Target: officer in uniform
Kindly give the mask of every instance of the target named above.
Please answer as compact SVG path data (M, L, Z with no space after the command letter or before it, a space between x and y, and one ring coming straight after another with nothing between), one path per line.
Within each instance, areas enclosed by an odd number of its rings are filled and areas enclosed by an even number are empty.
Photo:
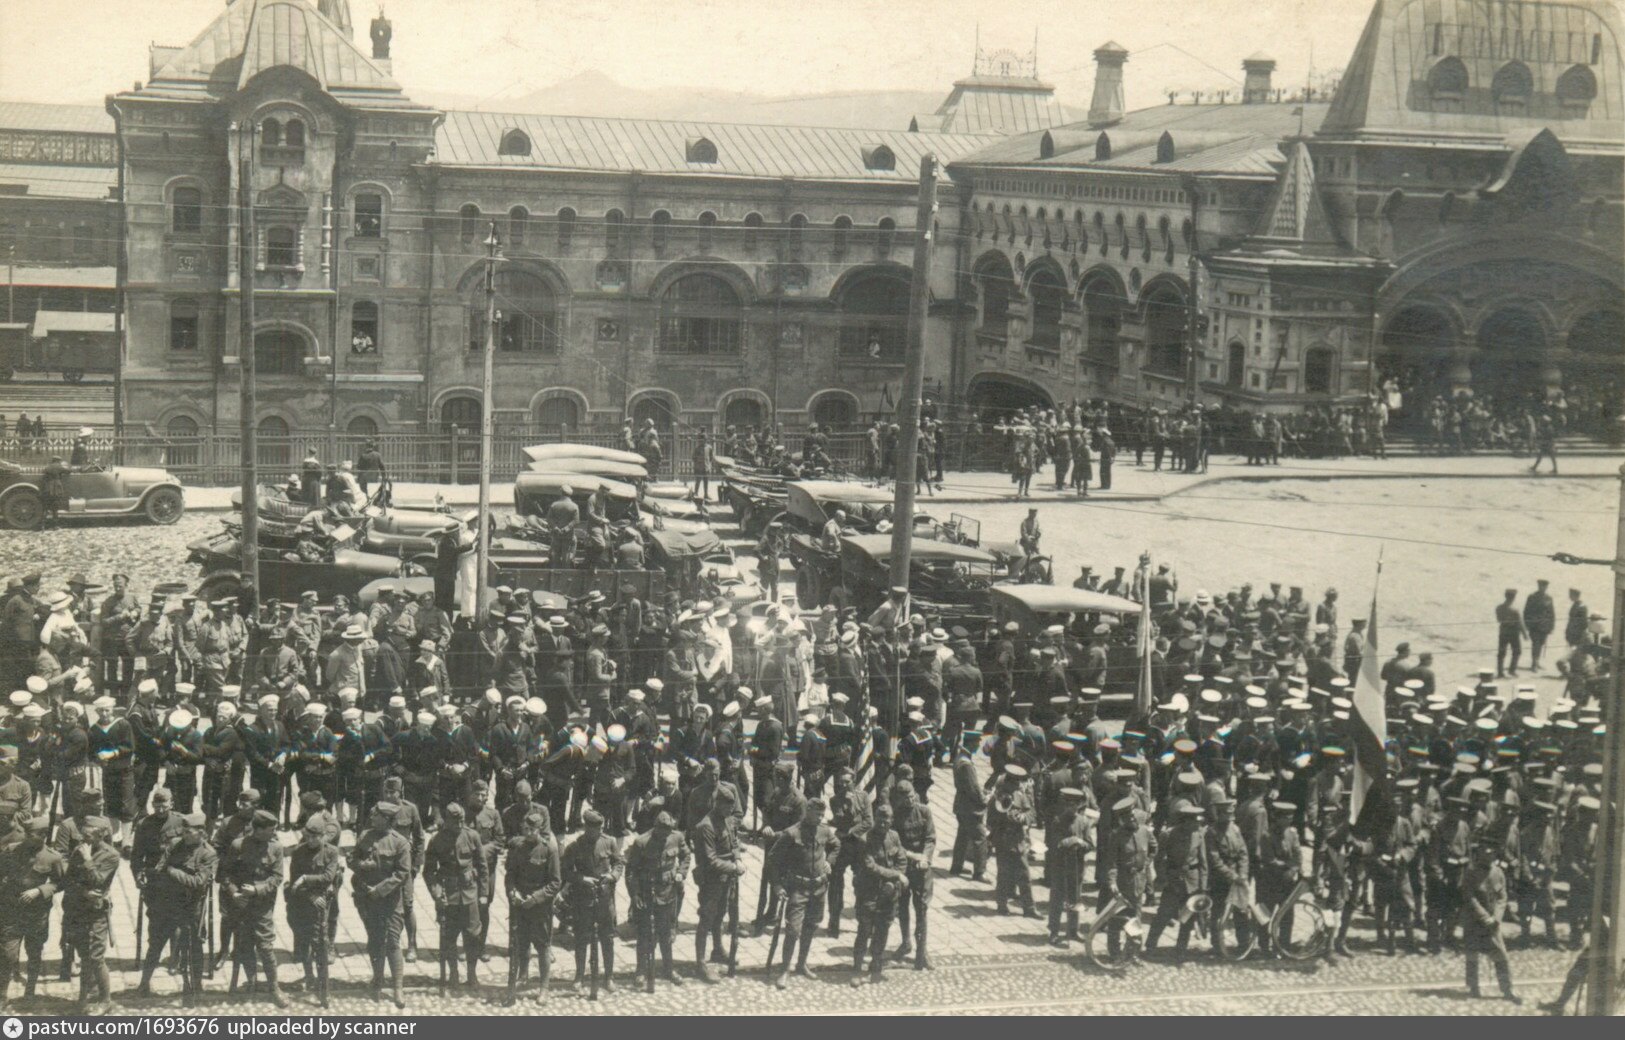
M1048 924L1049 938L1052 945L1066 947L1072 939L1078 939L1078 907L1081 901L1086 858L1095 845L1095 812L1085 810L1086 794L1081 788L1067 786L1058 791L1060 807L1046 842L1046 863L1050 883Z
M795 973L810 979L816 977L806 963L819 921L823 913L831 859L839 854L839 840L834 831L822 822L826 806L821 799L806 801L802 817L798 824L775 837L766 857L764 877L770 876L783 893L783 963L774 984L781 990L787 987L792 954L796 955Z
M694 851L694 871L698 887L698 923L695 936L695 955L699 978L711 984L717 980L706 958L707 940L713 943L712 962L723 963L728 959L723 946L722 926L725 915L731 913L736 928L738 913L738 880L744 873L736 812L738 799L732 788L720 786L712 798L709 812L693 826L689 835Z
M772 778L784 747L784 724L775 716L773 697L763 696L756 699L754 706L760 715L752 737L748 753L751 767L751 784L754 806L759 814L765 815L769 797L773 790Z
M489 881L486 857L478 835L465 825L466 812L462 804L453 801L445 810L443 825L429 841L424 860L424 878L430 894L435 901L440 940L441 985L443 993L448 970L452 987L458 985L457 948L458 936L462 935L467 967L467 986L477 987L477 965L480 953L479 940L481 929L480 901Z
M559 848L550 827L548 810L542 806L531 806L518 823L519 836L509 850L504 881L508 901L510 934L508 987L504 1006L514 1006L520 977L526 972L532 949L536 955L539 986L537 1003L547 1001L555 902L563 887L563 876Z
M857 902L857 933L853 956L853 987L864 985L863 967L866 956L869 962L868 982L878 983L882 978L891 922L896 914L899 897L905 897L911 863L901 839L891 825L892 807L883 800L875 804L873 813L861 835L862 851L855 875L854 889Z
M329 921L336 911L333 901L341 883L343 864L336 843L329 840L328 826L320 815L312 814L303 819L300 839L288 856L288 878L285 898L287 920L293 935L293 955L304 967L302 986L309 992L314 991L318 1007L328 1007Z
M411 879L401 889L401 906L407 943L406 957L415 958L418 954L415 909L415 879L422 873L427 836L422 815L417 806L402 797L403 783L399 776L390 776L383 783L383 799L396 806L393 827L409 847Z
M950 870L951 876L959 876L969 861L972 880L983 881L988 850L986 821L989 796L977 776L970 742L977 739L976 734L968 734L955 748L952 768L955 794L953 804L956 827Z
M1479 960L1481 955L1489 957L1494 967L1500 990L1504 998L1516 1005L1523 1003L1513 988L1510 965L1500 927L1507 907L1507 887L1505 875L1496 857L1497 850L1491 842L1479 841L1472 845L1470 864L1461 884L1462 922L1466 950L1465 961L1466 984L1471 997L1481 997L1479 985Z
M349 855L354 902L366 932L368 954L372 969L371 989L375 997L381 993L386 963L391 976L394 1007L402 1010L401 981L403 966L400 944L403 921L402 892L413 883L412 851L406 839L396 832L400 804L386 799L373 806L368 828L359 836Z
M933 870L932 866L936 845L934 822L929 807L912 787L900 787L897 792L897 806L895 812L895 830L901 840L908 863L908 893L899 905L899 927L902 934L897 956L904 959L913 951L915 970L929 970L931 966L927 952L928 912L932 891ZM915 917L911 944L910 923L911 909Z
M109 917L111 902L108 893L122 859L111 841L111 824L105 817L93 815L83 819L81 832L83 840L66 855L65 889L62 931L66 948L77 952L82 964L82 978L77 1010L81 1014L106 1014L111 1008L110 984L105 957L111 934Z
M1000 914L1008 913L1009 900L1014 897L1022 900L1025 915L1036 919L1038 915L1033 899L1031 881L1026 861L1029 844L1028 832L1037 820L1031 796L1025 785L1027 770L1018 763L1006 763L994 789L987 812L988 830L996 859L997 874L995 894Z
M277 893L284 876L284 854L276 833L277 817L261 808L254 813L252 830L234 840L221 860L222 898L231 902L236 963L246 965L250 989L254 983L256 962L264 972L268 986L269 999L279 1008L287 1006L278 981L273 917Z
M850 869L855 878L860 870L865 838L872 815L870 800L866 793L853 785L853 770L843 764L834 772L834 793L831 802L831 825L841 842L841 848L833 866L829 890L828 934L832 937L840 936L841 916L844 907L845 875Z
M561 862L571 916L576 963L575 988L578 995L584 995L589 946L595 944L602 959L604 992L613 992L613 961L616 921L613 891L622 871L622 857L617 841L604 833L604 816L590 807L583 814L584 831L566 849Z
M0 849L0 1010L9 1009L8 996L11 980L20 974L23 952L28 957L24 998L33 999L41 969L54 896L65 884L66 864L61 854L46 845L49 820L44 817L32 817L21 827L19 836Z
M219 857L205 838L206 817L200 811L178 818L184 826L176 839L167 846L155 868L148 872L144 890L152 923L150 939L141 968L141 978L137 991L142 996L151 996L151 981L166 946L171 948L179 964L183 982L183 1005L193 1007L201 993L205 968L203 944L207 896L215 880Z
M634 900L631 910L636 919L640 963L646 972L644 983L646 992L655 992L654 948L659 947L663 975L676 987L683 983L673 968L672 949L682 900L684 883L690 867L690 852L682 834L675 830L675 821L669 812L661 811L655 817L652 829L633 840L626 855L626 875Z
M508 841L501 816L494 807L488 804L485 784L473 786L467 813L467 826L479 840L486 865L485 881L481 888L481 924L479 934L480 959L486 963L491 959L486 943L490 924L490 912L498 877L499 858Z
M1202 822L1206 812L1200 805L1186 801L1179 806L1179 815L1161 843L1159 871L1164 883L1161 897L1146 941L1146 952L1153 950L1163 930L1177 918L1182 918L1177 939L1176 952L1182 958L1187 951L1191 933L1196 923L1195 914L1181 917L1191 897L1207 893L1209 888L1209 869L1206 833Z
M1125 917L1116 917L1108 927L1108 946L1114 956L1124 942L1123 931L1128 930L1128 959L1130 964L1138 962L1139 952L1135 937L1142 907L1149 894L1151 872L1156 852L1156 843L1150 829L1140 818L1137 799L1132 795L1126 795L1112 805L1113 823L1098 869L1105 871L1100 888L1100 900L1103 905L1114 897L1123 901L1129 910L1126 920L1135 928L1124 929Z

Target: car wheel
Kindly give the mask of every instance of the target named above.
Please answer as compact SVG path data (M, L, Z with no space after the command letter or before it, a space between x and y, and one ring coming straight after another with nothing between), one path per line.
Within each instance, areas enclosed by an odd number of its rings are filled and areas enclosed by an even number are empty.
M38 492L26 488L17 491L7 497L2 510L5 521L11 528L21 530L30 530L38 527L43 518L43 501Z
M216 575L205 579L198 589L197 594L198 599L210 604L216 600L240 596L241 586L239 579L233 575Z
M80 383L84 374L82 370L72 369L67 369L62 372L62 377L65 382L72 384Z
M164 487L155 490L148 495L144 507L145 515L150 522L160 525L171 525L177 522L184 511L184 499L181 491L174 488Z

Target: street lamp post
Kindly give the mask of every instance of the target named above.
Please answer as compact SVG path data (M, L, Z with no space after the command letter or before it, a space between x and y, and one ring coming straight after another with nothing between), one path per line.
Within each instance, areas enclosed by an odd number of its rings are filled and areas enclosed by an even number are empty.
M476 616L483 608L489 583L488 566L488 550L490 538L490 492L493 445L493 368L495 344L495 287L494 278L500 241L494 219L484 243L487 249L485 280L486 303L482 382L478 512L476 527L476 588L474 610Z

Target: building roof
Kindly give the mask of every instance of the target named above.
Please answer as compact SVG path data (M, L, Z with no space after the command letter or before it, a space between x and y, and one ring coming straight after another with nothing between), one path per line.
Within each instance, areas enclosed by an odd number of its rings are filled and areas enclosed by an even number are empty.
M1618 145L1625 143L1625 82L1620 42L1625 36L1616 5L1602 0L1376 0L1364 31L1346 67L1320 133L1327 136L1459 138L1497 141L1511 131L1549 126L1563 141ZM1495 74L1511 63L1509 55L1517 55L1529 72L1533 87L1528 103L1515 111L1497 103L1494 94ZM1582 112L1565 112L1556 99L1557 78L1578 65L1587 69L1595 81L1596 97ZM1462 63L1468 88L1448 103L1434 102L1428 82L1436 66L1445 61Z
M115 315L111 313L41 310L36 312L32 334L33 338L43 338L54 332L114 333L115 329Z
M1071 118L1055 98L1053 85L1035 77L979 74L956 81L951 91L934 113L915 116L911 124L915 130L946 133L1016 134L1061 125Z
M1327 111L1327 103L1274 103L1161 105L1133 112L1103 131L1081 121L1049 130L1005 138L958 161L960 166L976 165L1071 168L1219 176L1274 177L1285 159L1280 143L1299 132L1313 132ZM1166 132L1173 146L1173 159L1158 163L1159 143ZM1110 143L1110 158L1096 159L1096 143L1104 135ZM1046 132L1054 149L1050 157L1041 159Z
M25 188L24 197L31 198L107 199L117 190L117 170L109 167L62 166L55 165L0 163L0 186L21 186ZM16 195L0 189L0 194Z
M20 287L112 289L116 288L116 268L112 266L74 267L49 267L26 265L18 265L9 268L0 266L0 285L8 284ZM11 276L9 283L3 277L9 272Z
M272 68L293 68L308 74L328 93L348 104L401 106L407 102L397 81L365 55L340 28L305 0L236 0L184 48L154 47L154 71L148 86L135 92L137 96L183 97L222 96L243 88L256 76Z
M945 164L994 141L991 135L951 134L918 134L890 131L457 111L448 111L437 133L436 166L500 166L647 173L912 183L917 179L920 157L930 150ZM499 155L500 144L509 130L522 131L530 140L529 155ZM716 147L716 163L689 162L692 146L704 138ZM888 147L895 159L890 169L870 169L865 160L880 146Z
M113 135L115 128L111 117L102 106L52 104L0 100L0 129L107 134Z

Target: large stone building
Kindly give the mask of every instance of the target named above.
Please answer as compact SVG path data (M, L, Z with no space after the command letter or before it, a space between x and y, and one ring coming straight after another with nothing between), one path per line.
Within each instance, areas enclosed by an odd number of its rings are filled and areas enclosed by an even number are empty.
M1333 96L1316 96L1271 83L1275 63L1261 53L1244 62L1245 85L1126 113L1123 76L1143 73L1116 43L1096 49L1096 84L1087 113L1069 113L1027 62L983 57L936 111L895 132L441 111L413 102L392 75L389 24L378 18L358 46L345 0L235 0L187 47L154 47L147 83L109 97L123 186L125 389L130 420L172 433L235 422L240 374L238 196L245 176L254 214L255 354L263 429L428 430L477 424L487 234L498 232L495 419L570 425L636 416L705 425L763 420L851 422L892 406L900 380L919 159L929 151L942 163L927 330L927 392L981 410L1098 396L1136 405L1190 401L1285 409L1350 400L1390 375L1415 392L1500 392L1619 377L1622 357L1621 208L1625 166L1619 22L1610 4L1493 0L1380 0Z

